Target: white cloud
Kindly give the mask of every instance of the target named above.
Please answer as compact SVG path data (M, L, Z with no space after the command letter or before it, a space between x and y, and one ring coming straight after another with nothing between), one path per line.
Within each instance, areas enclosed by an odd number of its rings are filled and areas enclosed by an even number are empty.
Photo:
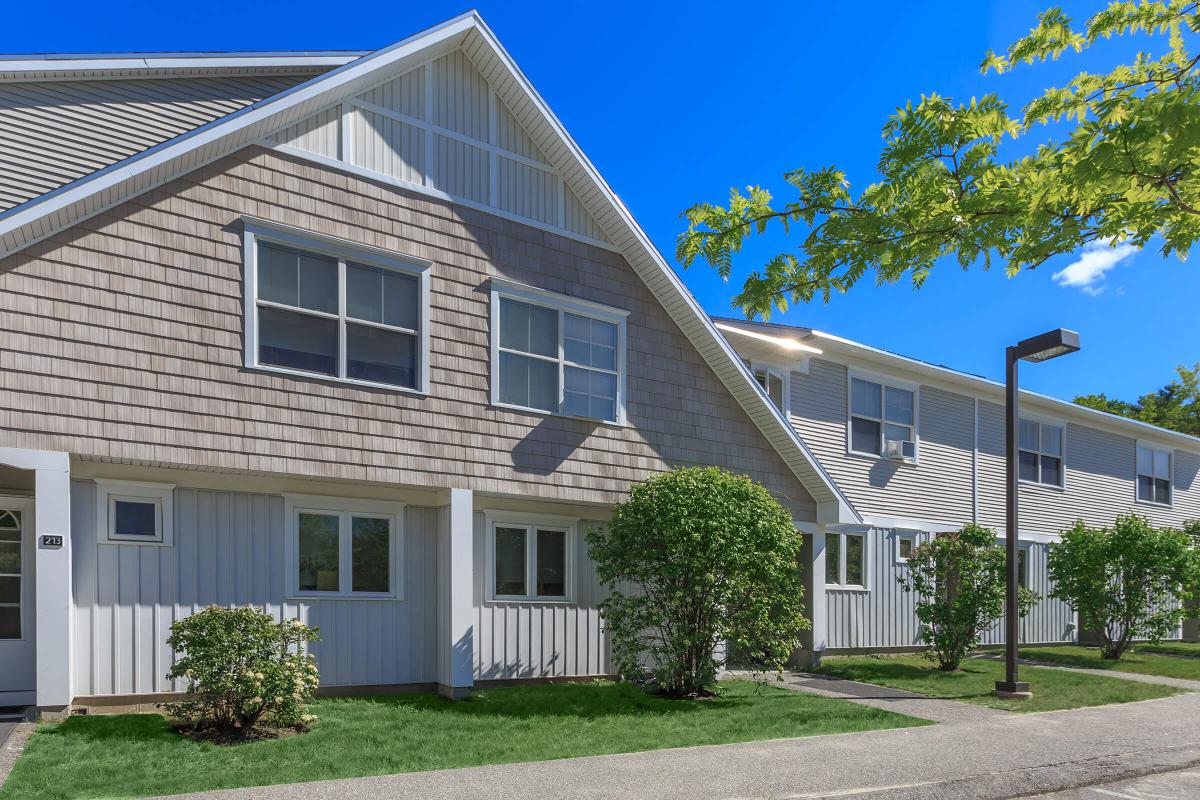
M1065 287L1075 287L1092 296L1099 296L1105 289L1104 283L1105 273L1136 253L1139 248L1127 243L1112 247L1109 240L1102 240L1085 245L1077 260L1051 276L1058 285Z

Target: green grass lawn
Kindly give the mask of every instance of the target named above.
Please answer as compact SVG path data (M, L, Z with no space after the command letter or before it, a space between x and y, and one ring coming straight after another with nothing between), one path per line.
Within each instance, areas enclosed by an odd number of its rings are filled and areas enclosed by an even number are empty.
M1156 645L1144 644L1136 645L1135 650L1144 653L1155 653L1178 656L1200 658L1200 642L1162 642Z
M1050 646L1046 647L1020 648L1021 658L1062 664L1068 666L1152 675L1200 681L1200 658L1184 658L1152 651L1144 647L1138 647L1126 652L1119 661L1106 660L1102 658L1098 648L1075 646Z
M701 701L676 701L645 695L628 685L582 683L486 689L457 704L429 695L321 699L311 706L321 722L308 734L232 746L196 743L173 732L164 718L150 714L76 717L38 727L0 794L5 800L137 796L636 751L913 726L923 721L843 701L742 681L721 682L718 698Z
M1021 679L1030 683L1033 697L1030 701L1001 700L992 694L995 682L1004 678L1004 663L997 661L970 659L963 662L961 672L941 674L927 659L915 656L896 656L829 657L823 660L817 672L858 681L897 688L934 697L958 700L1017 712L1036 712L1153 699L1178 693L1170 687L1136 683L1131 681L1035 667L1023 667L1020 671Z

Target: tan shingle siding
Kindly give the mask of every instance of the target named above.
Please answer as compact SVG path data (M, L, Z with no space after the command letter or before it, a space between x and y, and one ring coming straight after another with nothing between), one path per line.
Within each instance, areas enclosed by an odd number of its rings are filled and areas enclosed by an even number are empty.
M410 484L471 486L477 490L612 503L633 481L673 463L718 463L755 476L791 503L798 517L812 517L812 499L622 258L614 253L481 212L418 196L258 148L249 148L60 234L0 263L0 323L9 331L0 358L2 444L66 449L88 457ZM246 370L242 365L241 234L237 219L246 214L432 260L430 398ZM628 429L488 408L488 300L485 281L493 274L630 310Z

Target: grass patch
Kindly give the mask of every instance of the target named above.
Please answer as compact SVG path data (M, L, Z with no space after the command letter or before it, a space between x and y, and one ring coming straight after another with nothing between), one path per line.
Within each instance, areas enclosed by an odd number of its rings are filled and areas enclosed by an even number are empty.
M1021 648L1020 657L1076 667L1160 676L1200 681L1200 658L1183 658L1154 651L1139 646L1127 651L1119 661L1103 659L1098 648L1078 646L1054 646L1048 647Z
M1200 658L1200 642L1162 642L1156 645L1146 644L1135 645L1134 649L1141 653L1153 653L1183 657Z
M79 717L38 727L0 794L4 800L27 798L127 797L504 763L913 726L925 722L865 706L744 681L721 682L717 697L703 701L677 701L646 695L625 684L564 684L486 689L457 704L429 695L320 699L311 707L321 720L310 734L232 746L196 742L174 733L164 718L150 714Z
M1037 712L1153 699L1179 693L1171 687L1137 683L1131 681L1034 667L1021 667L1020 678L1030 683L1034 698L1026 701L1002 700L992 694L995 682L1004 678L1004 662L971 659L964 662L960 672L941 673L927 660L919 656L864 656L860 657L833 657L825 659L816 671L838 677L896 688L934 697L957 700L1018 712Z

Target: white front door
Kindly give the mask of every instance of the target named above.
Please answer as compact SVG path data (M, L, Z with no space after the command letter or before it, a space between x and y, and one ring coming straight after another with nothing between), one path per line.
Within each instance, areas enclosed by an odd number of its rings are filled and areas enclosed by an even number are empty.
M25 705L34 703L36 683L34 588L34 532L32 499L0 497L0 706Z

